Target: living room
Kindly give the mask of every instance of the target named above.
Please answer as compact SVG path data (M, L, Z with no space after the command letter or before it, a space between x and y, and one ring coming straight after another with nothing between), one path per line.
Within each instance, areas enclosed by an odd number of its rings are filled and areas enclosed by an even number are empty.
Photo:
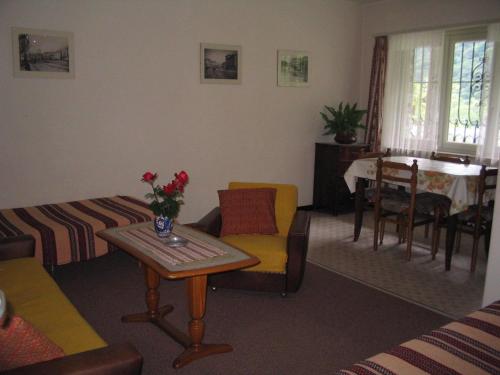
M323 125L319 112L327 105L350 102L365 108L368 98L374 36L395 33L488 23L500 20L500 3L495 0L350 1L346 0L268 1L128 1L0 0L0 81L2 87L0 105L0 142L3 156L0 167L4 177L0 197L0 209L123 195L143 198L146 189L139 179L146 170L157 171L162 180L180 170L189 171L190 180L178 220L182 223L196 222L218 204L217 190L225 189L229 181L262 181L292 184L298 186L298 206L308 206L312 204L314 171L314 143L332 139L322 135ZM14 78L12 27L69 32L73 34L74 60L74 79ZM200 43L240 46L241 80L240 84L207 84L200 81ZM277 86L277 50L307 51L309 58L309 84L306 88ZM500 259L497 224L494 228L488 264L483 306L499 299ZM231 332L213 333L208 322L207 338L231 341ZM259 367L238 371L236 362L234 373L266 373ZM281 300L267 296L262 300L286 308ZM219 373L230 368L203 371L202 366L195 368L201 373ZM150 356L164 356L165 352L158 347ZM169 362L175 357L173 352L168 354ZM236 293L226 296L239 300ZM199 361L218 361L215 357ZM84 280L83 276L75 276L75 280Z

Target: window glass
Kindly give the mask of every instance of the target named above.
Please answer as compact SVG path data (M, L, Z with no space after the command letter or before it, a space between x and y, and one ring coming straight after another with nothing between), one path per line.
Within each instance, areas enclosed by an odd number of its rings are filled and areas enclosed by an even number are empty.
M453 44L452 71L449 94L448 123L447 129L446 142L458 144L476 145L478 141L480 127L485 121L485 114L489 84L488 79L485 75L485 61L488 45L484 39L478 39L474 40L468 40L458 41Z

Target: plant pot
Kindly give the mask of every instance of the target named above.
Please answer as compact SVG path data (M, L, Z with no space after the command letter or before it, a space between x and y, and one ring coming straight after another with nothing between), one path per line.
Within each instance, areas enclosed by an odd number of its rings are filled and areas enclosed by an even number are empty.
M165 217L161 215L162 216L156 216L154 220L154 228L158 237L163 238L169 237L172 232L173 224L173 220L167 217Z
M336 132L334 139L337 143L342 144L350 144L355 143L357 139L356 135L352 133L338 132L337 134Z

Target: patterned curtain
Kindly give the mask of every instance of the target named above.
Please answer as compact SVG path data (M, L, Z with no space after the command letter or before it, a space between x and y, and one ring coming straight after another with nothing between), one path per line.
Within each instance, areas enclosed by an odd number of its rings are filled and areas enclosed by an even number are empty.
M386 68L387 64L388 46L388 40L387 36L380 36L375 38L375 42L372 61L372 65L369 92L367 119L367 125L364 142L365 143L369 144L372 151L379 151L380 147L381 127L382 123L381 118L383 103Z

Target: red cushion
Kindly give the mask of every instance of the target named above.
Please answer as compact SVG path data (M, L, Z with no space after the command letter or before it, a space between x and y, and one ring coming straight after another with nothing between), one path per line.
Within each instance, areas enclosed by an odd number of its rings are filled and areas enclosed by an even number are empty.
M236 234L274 234L278 232L275 217L275 209L276 189L270 188L257 188L253 189L238 189L222 190L218 191L219 197L222 222L221 236Z
M51 341L42 333L22 318L14 315L9 320L0 330L0 371L6 370L65 356L63 350Z

